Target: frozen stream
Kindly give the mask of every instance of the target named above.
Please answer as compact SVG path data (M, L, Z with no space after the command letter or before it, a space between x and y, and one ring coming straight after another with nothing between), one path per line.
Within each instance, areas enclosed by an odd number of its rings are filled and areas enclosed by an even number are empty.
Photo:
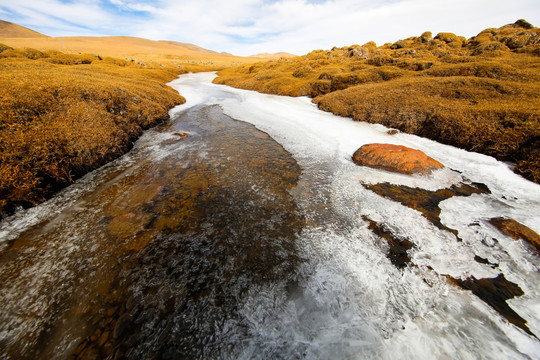
M488 220L507 216L540 233L540 187L514 174L506 165L491 158L406 134L389 135L384 127L347 120L319 110L308 99L273 96L212 84L213 73L187 74L170 83L188 102L171 110L171 123L146 132L130 153L82 178L48 202L5 219L0 226L0 359L130 358L271 359L540 359L540 259L529 244L501 234ZM352 164L351 154L365 143L391 143L417 148L447 166L427 177L398 175ZM465 187L474 191L438 199L437 219L381 193L391 188L435 194L441 189ZM506 298L491 301L490 289Z

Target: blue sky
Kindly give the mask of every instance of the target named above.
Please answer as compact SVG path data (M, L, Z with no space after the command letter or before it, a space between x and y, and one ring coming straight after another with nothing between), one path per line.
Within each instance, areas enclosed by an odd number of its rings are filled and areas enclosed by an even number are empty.
M325 49L374 41L379 45L419 34L425 31L440 32L451 32L468 37L473 36L485 28L496 27L524 18L536 26L540 26L540 2L533 0L463 0L446 1L430 0L242 0L156 0L152 1L124 0L0 0L0 19L17 23L51 36L94 36L117 35L135 36L158 40L172 40L192 43L216 51L224 51L240 55L249 55L257 53L285 51L297 54L303 54L315 49Z

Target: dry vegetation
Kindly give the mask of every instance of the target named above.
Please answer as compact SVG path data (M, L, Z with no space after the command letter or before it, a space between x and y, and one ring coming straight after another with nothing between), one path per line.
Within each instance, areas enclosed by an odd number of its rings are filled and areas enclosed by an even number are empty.
M540 183L540 31L522 19L513 24L496 29L488 29L468 40L450 33L441 33L434 37L429 33L377 47L373 42L325 51L317 50L304 56L235 67L220 71L216 83L268 93L295 96L311 96L321 109L358 120L381 124L466 149L483 153L516 163L516 172L533 181Z
M58 189L71 183L76 178L126 152L143 130L168 119L168 109L185 101L176 91L164 84L183 72L216 69L203 66L186 64L179 67L139 65L134 62L88 54L76 55L53 51L41 51L33 49L13 49L0 43L0 215L11 212L15 206L30 206L42 201Z

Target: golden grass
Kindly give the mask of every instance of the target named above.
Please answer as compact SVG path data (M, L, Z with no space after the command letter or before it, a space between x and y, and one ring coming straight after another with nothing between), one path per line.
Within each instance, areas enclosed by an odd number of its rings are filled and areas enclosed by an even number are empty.
M534 182L540 182L540 30L522 20L498 29L489 29L468 40L451 33L440 33L433 38L431 33L427 32L418 37L413 37L377 47L373 42L325 51L317 50L304 56L243 65L222 70L213 82L267 93L295 96L311 96L321 109L358 120L382 124L469 150L483 153L516 163L516 171Z
M185 101L177 92L164 84L185 72L216 69L211 67L184 63L181 69L177 66L144 66L120 59L104 58L86 54L81 55L67 54L56 51L43 52L33 49L13 49L0 45L0 88L0 214L10 213L17 205L28 206L41 202L58 189L71 183L78 177L124 153L132 146L132 142L146 129L168 119L168 109Z

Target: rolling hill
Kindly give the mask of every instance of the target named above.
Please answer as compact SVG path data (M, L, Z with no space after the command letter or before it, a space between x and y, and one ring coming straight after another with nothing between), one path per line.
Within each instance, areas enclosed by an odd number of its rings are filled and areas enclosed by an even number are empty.
M257 58L241 57L212 51L193 44L162 40L158 41L135 37L125 36L83 37L50 37L21 26L8 22L0 20L0 43L16 48L33 48L41 51L50 50L55 50L70 54L90 53L95 55L117 57L142 62L153 62L166 63L181 60L206 65L213 65L225 67L235 64L256 62Z
M0 20L0 37L15 38L47 38L48 36L35 31L25 27L6 21Z
M250 57L262 59L274 59L287 58L296 57L297 55L285 52L278 52L276 53L261 53L253 55L250 56Z

